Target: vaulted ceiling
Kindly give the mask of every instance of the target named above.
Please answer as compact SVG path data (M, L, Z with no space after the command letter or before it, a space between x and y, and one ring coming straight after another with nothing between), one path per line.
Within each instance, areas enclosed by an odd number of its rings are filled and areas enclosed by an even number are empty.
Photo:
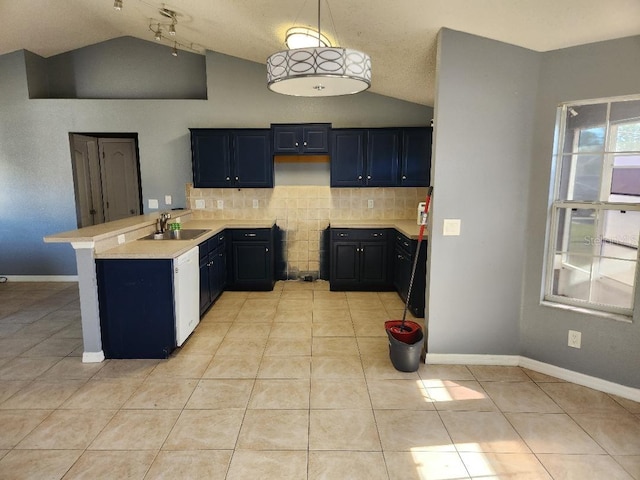
M334 44L364 51L371 56L373 73L372 92L408 101L432 106L434 98L437 32L443 27L466 32L538 51L545 51L640 34L640 0L321 0L321 29ZM165 3L148 0L123 0L123 10L116 11L111 0L0 0L0 55L22 49L47 57L121 36L129 36L154 41L150 25L168 21L158 12L162 7L177 12L176 40L201 51L211 50L264 64L269 55L284 48L285 30L294 25L317 26L318 0L175 0Z

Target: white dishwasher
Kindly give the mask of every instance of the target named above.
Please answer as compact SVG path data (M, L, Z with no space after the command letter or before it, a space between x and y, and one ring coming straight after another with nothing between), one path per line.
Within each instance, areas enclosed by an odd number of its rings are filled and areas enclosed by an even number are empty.
M199 251L198 246L194 248L174 259L174 270L173 274L174 288L174 302L176 325L175 324L177 346L181 346L198 324L200 319L199 314Z

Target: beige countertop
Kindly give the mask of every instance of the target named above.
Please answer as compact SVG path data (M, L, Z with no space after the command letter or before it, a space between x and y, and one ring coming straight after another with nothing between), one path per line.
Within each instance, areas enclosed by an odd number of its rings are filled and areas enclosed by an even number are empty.
M373 219L369 220L332 220L330 226L334 228L391 228L395 229L406 236L411 239L417 240L419 235L420 226L416 224L416 220L398 219L390 219L384 220ZM424 237L425 239L428 235L425 229Z
M191 220L191 211L187 210L171 211L172 216L171 223L180 217L187 217L181 220L181 226L185 229L206 229L210 231L192 240L138 240L155 230L158 213L132 217L120 220L51 235L45 237L44 242L52 243L95 242L95 258L127 258L138 259L149 258L170 259L175 258L207 239L227 228L269 228L274 225L275 220ZM125 243L118 245L116 238L121 235L125 235Z
M129 232L148 226L155 226L159 213L136 216L83 228L54 234L44 237L45 243L64 243L98 241ZM174 218L191 213L189 210L171 212Z
M183 229L208 229L208 232L192 240L138 240L155 230L158 213L133 217L47 236L43 240L48 243L95 242L95 259L122 258L141 259L146 258L173 259L227 228L269 228L274 225L275 220L191 220L191 210L171 211L173 222L179 217L186 217L180 221ZM330 226L334 228L393 228L412 239L418 239L420 227L414 220L400 219L389 219L385 220L332 220ZM124 235L125 243L118 244L116 238Z
M167 259L175 258L227 228L271 228L274 224L275 220L242 220L238 221L230 220L217 221L213 220L192 220L182 223L182 229L208 229L208 232L192 240L134 240L102 252L96 253L95 257L100 259L119 258L142 259L146 258Z

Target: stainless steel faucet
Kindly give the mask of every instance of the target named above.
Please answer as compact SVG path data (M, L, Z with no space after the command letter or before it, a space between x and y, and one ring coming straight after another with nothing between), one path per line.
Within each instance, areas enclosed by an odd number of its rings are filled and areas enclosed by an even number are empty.
M158 231L163 234L166 230L167 221L171 218L171 214L164 212L166 213L161 213L160 217L158 220Z

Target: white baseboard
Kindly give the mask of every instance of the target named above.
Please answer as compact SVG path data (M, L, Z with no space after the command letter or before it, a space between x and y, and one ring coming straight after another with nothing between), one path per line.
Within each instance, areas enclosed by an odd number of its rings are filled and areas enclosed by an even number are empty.
M637 402L640 402L640 389L626 386L552 365L525 357L513 355L488 355L466 354L441 354L427 353L425 363L430 364L480 365L519 366L577 384Z
M495 355L473 354L443 354L427 353L426 358L426 364L447 364L480 365L491 365L514 366L518 366L520 361L520 356L514 355Z
M4 275L0 274L0 277L6 277L8 282L78 282L78 276L76 275L62 276L64 275L53 275L49 276L45 275Z
M99 363L105 360L104 352L102 351L98 351L100 352L84 352L83 355L82 359L83 363Z

